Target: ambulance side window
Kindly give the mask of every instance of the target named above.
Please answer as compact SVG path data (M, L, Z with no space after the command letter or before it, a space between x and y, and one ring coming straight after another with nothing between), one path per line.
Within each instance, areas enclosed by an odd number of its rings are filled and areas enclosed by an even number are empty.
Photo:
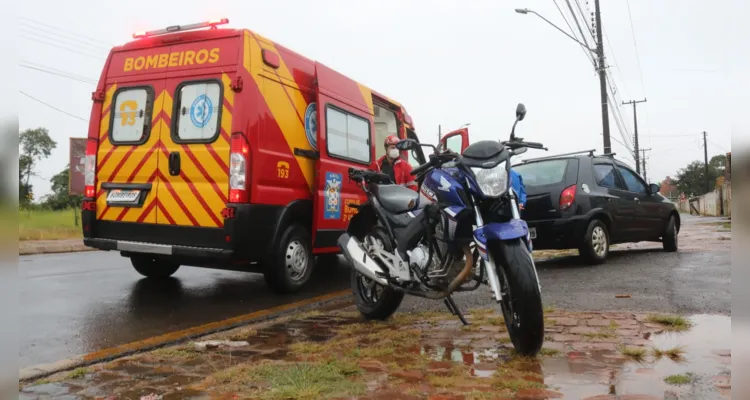
M153 105L153 89L149 87L133 87L129 88L122 88L117 91L114 96L112 115L113 116L110 127L110 142L116 145L135 145L145 143L149 137L151 116Z
M223 97L221 84L217 81L203 81L199 82L189 82L181 84L177 90L175 112L177 114L176 125L172 132L173 140L177 143L201 143L212 142L220 135L220 122L222 102Z
M370 144L370 125L368 120L363 118L343 111L328 105L326 109L326 137L328 154L334 157L345 159L365 164L371 162Z

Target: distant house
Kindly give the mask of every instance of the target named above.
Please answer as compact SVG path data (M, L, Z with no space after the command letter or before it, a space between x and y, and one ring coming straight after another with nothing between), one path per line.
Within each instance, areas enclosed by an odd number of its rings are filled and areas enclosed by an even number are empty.
M679 196L679 192L677 188L676 183L671 177L667 176L661 183L660 188L660 193L664 196L671 199L675 199Z

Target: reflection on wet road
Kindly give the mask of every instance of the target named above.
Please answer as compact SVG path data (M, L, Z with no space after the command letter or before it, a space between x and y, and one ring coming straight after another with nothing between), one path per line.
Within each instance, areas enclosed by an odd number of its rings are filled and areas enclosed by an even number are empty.
M128 259L122 257L117 253L92 252L20 257L19 264L23 285L20 291L20 368L50 362L166 333L232 317L347 288L350 279L345 265L323 266L316 270L313 284L302 293L291 296L279 296L269 291L261 274L254 274L183 267L172 278L162 282L154 282L144 279L133 270Z

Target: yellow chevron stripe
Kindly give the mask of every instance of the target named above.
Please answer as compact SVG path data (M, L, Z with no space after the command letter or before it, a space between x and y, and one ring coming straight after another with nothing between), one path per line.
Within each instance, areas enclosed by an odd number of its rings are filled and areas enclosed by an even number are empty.
M362 94L362 95L366 105L367 104L370 115L374 115L374 110L372 94L370 90L370 89L363 85L358 83L358 86Z
M222 80L224 88L224 97L231 106L235 105L234 104L234 99L235 93L231 88L231 80L227 74L222 74Z
M279 125L288 145L291 155L295 148L308 150L312 149L306 138L303 122L304 115L307 104L283 59L279 54L280 66L275 72L283 83L280 84L276 82L263 84L263 75L271 74L263 70L261 63L254 63L249 70L252 77L261 90L268 106L276 121ZM251 36L246 42L246 51L254 57L262 58L261 49L267 49L278 54L273 43L257 35L258 41ZM304 157L294 156L306 180L311 191L313 190L315 161Z

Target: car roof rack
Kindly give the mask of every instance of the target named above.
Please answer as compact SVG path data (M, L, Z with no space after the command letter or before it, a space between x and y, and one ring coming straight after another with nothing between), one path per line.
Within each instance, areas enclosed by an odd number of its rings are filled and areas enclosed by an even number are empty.
M579 151L575 152L567 153L551 156L542 157L522 160L522 163L525 163L535 161L539 161L553 159L567 156L583 154L588 153L590 157L594 155L592 154L597 150L593 149L589 150Z
M605 153L601 155L603 156L613 158L617 154L613 152L611 153Z

